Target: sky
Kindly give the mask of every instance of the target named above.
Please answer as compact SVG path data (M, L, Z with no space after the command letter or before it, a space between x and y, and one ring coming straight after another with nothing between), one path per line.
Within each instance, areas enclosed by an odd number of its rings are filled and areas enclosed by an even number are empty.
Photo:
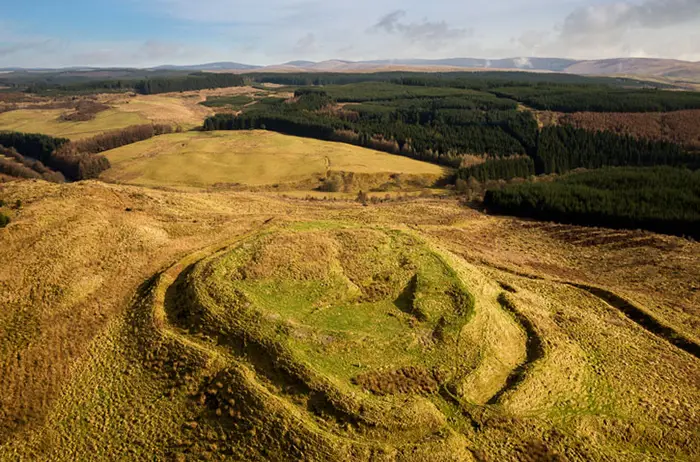
M652 57L700 61L700 0L400 0L270 0L262 1L220 0L0 0L0 67L132 66L145 67L167 64L195 64L224 61L261 65L278 64L293 60L320 61L330 59L354 60L469 57L493 59L525 56L588 59L620 57Z

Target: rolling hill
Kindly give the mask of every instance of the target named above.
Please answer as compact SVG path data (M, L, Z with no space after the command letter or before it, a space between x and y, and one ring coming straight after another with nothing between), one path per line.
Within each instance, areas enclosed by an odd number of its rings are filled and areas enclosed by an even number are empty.
M166 135L105 152L113 167L103 174L103 179L107 181L140 185L194 188L244 185L250 187L273 186L287 188L302 184L308 189L318 187L335 175L339 175L339 190L354 191L393 184L392 175L402 175L404 182L416 181L424 185L429 185L448 173L447 169L428 163L350 145L289 136L263 131L244 131L240 132L195 132Z
M590 60L577 60L561 58L519 57L500 59L467 58L426 59L390 59L359 61L336 59L321 61L295 60L284 63L262 66L230 62L222 62L194 65L164 65L142 70L141 73L210 71L261 72L348 72L394 70L430 70L443 71L467 69L514 70L525 70L545 72L558 72L583 75L619 75L663 77L673 79L700 81L700 63L667 59L635 58L621 58ZM94 74L98 72L106 73L105 77L113 78L139 75L136 69L125 69L73 68L60 70L69 73L83 73ZM0 72L12 72L27 73L46 72L59 70L40 69L3 68Z

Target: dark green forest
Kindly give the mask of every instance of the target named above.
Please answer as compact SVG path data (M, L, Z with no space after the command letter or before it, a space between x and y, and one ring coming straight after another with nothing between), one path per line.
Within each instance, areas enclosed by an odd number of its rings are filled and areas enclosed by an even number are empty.
M465 180L473 178L480 182L485 182L494 179L498 179L509 180L515 178L526 178L535 174L535 164L531 157L523 156L514 156L503 158L489 158L484 163L459 169L456 175L458 179Z
M540 130L532 112L519 110L514 100L499 98L489 93L473 90L428 87L415 90L411 87L377 82L305 88L297 89L293 102L272 98L246 107L242 115L220 114L205 120L203 130L234 130L265 129L292 135L344 142L460 169L464 154L489 157L483 165L459 170L456 176L463 179L473 176L480 181L525 177L535 174L564 173L577 168L599 168L607 166L648 166L667 165L695 169L700 167L700 157L685 151L681 146L668 142L644 140L609 132L594 132L568 127L548 127Z
M632 79L552 74L495 71L431 73L391 72L368 74L322 73L285 74L271 73L228 74L167 72L144 75L135 72L108 79L76 79L52 75L16 81L12 75L0 77L0 84L38 92L132 91L148 94L248 85L262 89L268 83L287 86L277 91L295 92L290 100L273 95L257 100L247 96L211 97L203 105L225 111L205 120L202 130L269 130L291 135L352 144L454 168L454 179L463 185L526 178L536 175L564 175L552 181L540 179L486 192L485 201L490 210L547 220L625 228L639 227L672 234L697 236L699 154L671 142L641 139L612 132L596 132L564 126L539 127L532 109L565 112L662 112L700 108L700 92L671 91L667 86ZM80 145L39 135L0 134L0 144L30 158L9 166L15 169L26 167L25 175L49 175L59 171L69 180L95 177L109 164L95 153L130 140L153 136L154 131L131 126L132 130L109 134ZM585 172L570 172L577 169L590 169Z
M32 165L33 171L45 167L53 172L42 172L46 179L56 177L56 175L47 176L48 173L57 172L61 174L63 178L73 181L95 178L103 171L110 167L109 161L103 156L97 156L90 153L81 153L73 152L67 149L72 144L68 139L51 137L46 135L11 132L0 132L0 146L8 149L12 149L21 157L15 157L18 161L26 166ZM34 161L41 162L38 166Z
M222 88L240 86L244 85L244 80L241 76L232 74L224 74L206 73L203 72L199 73L194 73L184 77L147 79L139 81L134 85L134 90L141 94L154 94L197 90Z
M491 90L493 94L506 98L511 98L535 109L565 112L581 112L585 111L598 112L664 112L700 108L700 93L684 91L663 91L656 89L633 89L611 88L603 86L571 85L538 85L532 86L524 86L497 88Z
M681 146L669 142L645 140L608 132L594 132L568 127L547 127L541 131L535 160L537 173L564 173L577 168L599 168L607 166L648 166L665 165L683 167L694 169L700 168L700 156L686 152Z
M27 93L48 94L57 93L61 94L133 91L142 94L153 94L233 87L244 85L244 80L240 75L198 72L185 75L166 75L161 77L155 76L141 79L133 78L125 78L102 80L85 80L74 81L62 79L48 79L27 83L25 89ZM12 81L5 83L13 85Z
M292 103L279 99L251 105L242 115L219 114L206 120L203 129L208 130L231 130L266 129L292 135L344 142L453 167L460 167L462 154L473 153L507 156L525 154L536 146L537 126L532 114L516 111L514 102L503 103L490 95L472 91L449 91L441 96L428 97L429 92L407 93L399 88L382 84L379 90L372 84L370 94L364 93L368 86L362 83L359 89L352 86L334 90L336 95L342 95L347 100L361 100L363 104L346 106L338 111L331 108L337 102L326 90L310 89L298 90Z
M487 191L484 202L489 211L518 216L565 223L632 229L641 228L663 233L700 238L700 171L667 167L643 168L628 168L608 168L567 174L551 182L542 182L508 185L504 189Z
M29 134L14 132L0 131L0 146L7 148L13 148L22 155L27 156L40 161L49 166L54 152L70 140L63 138L55 138L47 135L37 134Z

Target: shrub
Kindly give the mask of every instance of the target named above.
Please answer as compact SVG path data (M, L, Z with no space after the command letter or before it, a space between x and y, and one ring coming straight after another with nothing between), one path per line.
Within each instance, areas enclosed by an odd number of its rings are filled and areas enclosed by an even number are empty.
M60 119L64 121L87 121L95 119L96 115L101 112L108 110L111 107L96 101L87 100L78 102L75 112L63 114Z
M0 214L0 228L4 228L5 227L9 224L10 220L11 219L7 216L1 213Z
M343 178L339 175L333 175L326 179L320 189L321 191L328 192L338 192L342 190L344 186Z
M368 195L364 191L360 191L357 196L356 201L360 203L364 206L367 206L368 204Z

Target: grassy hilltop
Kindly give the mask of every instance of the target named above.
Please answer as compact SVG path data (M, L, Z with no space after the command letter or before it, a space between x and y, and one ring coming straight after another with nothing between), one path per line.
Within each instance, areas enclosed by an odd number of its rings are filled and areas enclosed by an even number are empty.
M548 458L642 460L692 459L695 454L698 362L693 349L677 347L667 332L697 346L697 243L633 231L611 231L529 223L507 218L488 217L445 200L426 199L365 207L351 202L314 202L248 193L169 192L91 182L69 185L24 182L1 186L6 203L23 202L3 232L3 268L2 359L3 417L1 458L72 460L90 457L253 459L481 460L494 454L503 461ZM667 331L647 326L604 293L611 293L657 320Z
M244 78L198 74L125 81L41 81L0 92L0 300L0 461L150 460L353 461L687 461L700 459L700 245L697 240L700 159L694 124L700 111L698 94L649 89L645 82L548 74L493 73L249 74Z

